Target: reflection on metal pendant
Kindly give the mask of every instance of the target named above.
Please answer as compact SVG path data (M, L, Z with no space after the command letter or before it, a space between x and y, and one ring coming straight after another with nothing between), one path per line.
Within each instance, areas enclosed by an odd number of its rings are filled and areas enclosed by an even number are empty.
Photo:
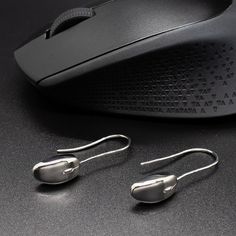
M141 163L142 166L148 165L170 159L174 158L178 158L184 156L188 154L199 152L200 153L205 153L213 157L214 157L215 161L211 164L206 166L186 173L178 177L174 175L155 175L149 176L131 186L131 193L132 197L141 202L146 203L157 203L165 200L170 197L176 192L177 188L178 181L185 177L213 167L217 165L219 161L218 155L214 152L206 149L195 148L197 149L190 149L167 157L161 158L146 162Z
M112 135L105 137L87 145L75 148L69 149L61 149L57 150L58 155L49 158L37 164L33 168L33 174L36 179L44 183L53 185L60 184L67 182L73 179L79 175L80 166L85 163L95 159L122 152L126 150L130 147L131 143L131 139L126 136L118 134L119 135ZM86 160L80 161L78 159L73 153L79 152L83 150L89 149L106 141L112 140L113 139L123 139L127 141L127 143L124 147L103 153L90 157Z

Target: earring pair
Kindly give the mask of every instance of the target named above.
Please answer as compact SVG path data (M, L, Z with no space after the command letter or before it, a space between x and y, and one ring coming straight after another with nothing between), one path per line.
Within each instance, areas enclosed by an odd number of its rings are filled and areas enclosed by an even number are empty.
M36 179L46 184L56 185L68 182L79 175L80 166L95 159L100 158L125 151L131 146L131 139L124 135L118 134L108 136L86 145L80 147L68 149L61 149L57 150L57 155L47 159L37 164L33 168L33 174ZM176 191L178 182L188 176L211 168L217 165L219 161L218 155L213 151L206 149L194 148L196 149L191 149L169 156L141 163L140 165L144 166L162 162L163 161L186 156L192 153L204 153L214 158L214 162L208 165L186 173L180 176L172 175L152 175L147 177L142 180L135 183L131 186L131 196L138 201L146 203L156 203L165 200L173 195ZM113 139L122 139L127 142L125 146L121 148L106 152L93 156L81 161L75 156L75 153L86 150Z

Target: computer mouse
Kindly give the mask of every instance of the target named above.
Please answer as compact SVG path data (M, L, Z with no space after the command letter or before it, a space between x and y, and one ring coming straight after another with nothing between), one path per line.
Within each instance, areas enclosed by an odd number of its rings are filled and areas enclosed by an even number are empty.
M15 51L15 57L18 64L27 75L32 83L49 97L63 104L73 107L79 111L84 110L107 112L121 114L161 117L196 118L227 116L236 113L236 34L235 28L236 22L236 4L234 0L111 0L99 5L86 8L76 8L62 13L42 34Z

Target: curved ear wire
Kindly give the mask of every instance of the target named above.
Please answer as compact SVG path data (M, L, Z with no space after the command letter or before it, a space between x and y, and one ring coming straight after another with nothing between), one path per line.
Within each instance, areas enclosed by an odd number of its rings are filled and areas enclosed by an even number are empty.
M204 153L210 155L208 156L212 156L215 160L212 164L206 166L186 173L178 177L177 176L177 180L180 180L187 176L197 173L201 171L206 170L215 166L219 163L219 159L218 155L214 152L210 150L206 149L199 148L195 148L193 149L189 149L179 153L165 157L156 159L151 161L143 162L139 165L143 166L148 165L159 162L175 158L179 158L187 155L193 153Z
M110 151L93 156L85 160L79 162L81 163L81 164L92 160L98 158L113 154L118 153L119 153L126 150L130 147L131 143L131 139L128 137L124 135L118 134L114 135L111 135L100 139L87 145L81 146L81 147L66 149L61 149L57 150L58 155L59 154L63 154L74 153L79 152L83 150L89 149L102 143L109 140L116 139L123 139L127 140L127 145L121 148Z
M69 149L61 149L57 150L57 154L64 154L62 155L58 155L47 159L37 164L33 168L33 173L36 179L44 183L49 184L59 184L67 182L73 179L79 175L80 165L84 163L92 160L98 158L121 152L126 150L130 147L131 143L131 139L129 137L122 135L119 134L115 135L111 135L98 140L94 142L80 147ZM106 141L113 139L119 139L124 139L128 142L124 147L110 151L99 154L82 161L79 161L77 157L73 153L88 149L93 147Z

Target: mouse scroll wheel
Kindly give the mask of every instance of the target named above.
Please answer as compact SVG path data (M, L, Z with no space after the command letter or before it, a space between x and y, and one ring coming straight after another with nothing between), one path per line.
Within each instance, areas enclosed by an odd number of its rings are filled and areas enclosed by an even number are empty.
M68 29L73 26L74 26L79 23L94 16L95 14L94 10L91 8L76 8L68 10L60 15L56 19L53 23L51 27L46 33L46 38L49 38Z

